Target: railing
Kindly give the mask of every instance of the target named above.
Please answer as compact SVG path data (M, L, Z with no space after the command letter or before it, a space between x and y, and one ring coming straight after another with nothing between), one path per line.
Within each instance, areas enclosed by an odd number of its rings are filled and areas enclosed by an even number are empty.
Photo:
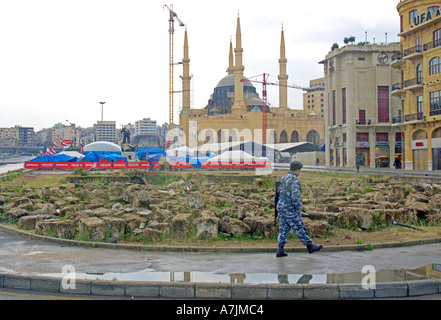
M398 124L402 123L403 118L400 116L396 116L398 117L393 117L392 119L392 123L394 124Z
M392 62L399 60L401 60L403 56L401 52L399 52L394 54L393 54L391 58L392 60Z
M393 84L392 87L392 92L398 90L402 90L403 88L403 83L395 83L397 84Z
M417 46L410 48L406 50L404 50L404 55L405 57L416 53L421 53L422 51L422 47L421 45L417 45Z
M405 115L405 122L415 121L420 120L424 120L425 118L423 112L418 112L420 113L409 114Z
M441 39L437 39L439 40L435 40L428 43L424 44L423 49L424 47L424 51L427 51L437 47L441 46Z
M423 79L421 78L414 78L412 79L411 79L404 81L404 88L406 88L412 86L418 85L422 85L423 81Z

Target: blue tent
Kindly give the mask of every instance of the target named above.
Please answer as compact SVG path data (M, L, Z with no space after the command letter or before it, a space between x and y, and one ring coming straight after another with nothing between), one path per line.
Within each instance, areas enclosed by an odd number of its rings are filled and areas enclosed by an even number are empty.
M135 153L135 157L139 159L140 160L146 159L148 161L152 160L154 162L158 162L160 158L164 157L168 157L167 156L166 152L159 148L141 148L140 151Z
M63 154L56 154L52 155L48 155L40 156L29 161L32 162L77 162L78 160L78 158L70 156Z
M119 160L124 159L124 162L127 162L127 157L124 156L117 152L103 151L85 151L84 153L85 157L88 162L99 162L101 159L105 161L111 161L115 162Z

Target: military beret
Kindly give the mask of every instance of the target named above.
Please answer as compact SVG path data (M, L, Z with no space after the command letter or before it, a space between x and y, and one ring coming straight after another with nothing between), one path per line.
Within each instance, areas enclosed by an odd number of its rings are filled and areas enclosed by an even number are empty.
M303 164L298 161L292 161L290 164L290 171L294 171L302 169L303 165Z

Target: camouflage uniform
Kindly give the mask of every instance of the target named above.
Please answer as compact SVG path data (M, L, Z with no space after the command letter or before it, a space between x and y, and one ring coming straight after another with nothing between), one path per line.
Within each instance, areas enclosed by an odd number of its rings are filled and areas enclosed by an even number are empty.
M301 192L301 184L294 172L290 171L278 181L276 186L279 197L277 204L278 217L279 221L279 226L278 247L284 247L286 243L288 234L292 228L293 229L300 241L306 246L312 244L312 240L304 223L301 216L302 207Z

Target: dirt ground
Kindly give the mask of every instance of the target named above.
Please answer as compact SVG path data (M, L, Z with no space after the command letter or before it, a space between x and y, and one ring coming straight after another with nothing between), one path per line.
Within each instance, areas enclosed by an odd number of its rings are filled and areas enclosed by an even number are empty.
M314 243L319 243L325 246L335 246L361 244L371 244L391 242L400 242L410 240L437 238L441 237L441 226L437 225L425 226L417 226L425 231L419 231L400 226L391 226L384 229L372 231L352 230L332 228L331 232L324 238L313 238ZM179 240L167 239L157 245L183 246L228 247L276 247L276 239L264 239L248 237L241 239L231 239L201 240L191 238ZM62 183L66 183L66 177L72 173L58 172L49 172L45 174L40 173L34 174L28 172L17 176L10 180L4 180L0 181L0 186L8 187L13 186L20 186L24 188L32 188L45 186L48 187ZM349 180L358 178L350 175L326 174L322 173L318 174L307 172L302 172L300 179L302 183L323 183L327 184L330 180L335 178ZM302 247L302 244L295 236L288 240L287 247Z

